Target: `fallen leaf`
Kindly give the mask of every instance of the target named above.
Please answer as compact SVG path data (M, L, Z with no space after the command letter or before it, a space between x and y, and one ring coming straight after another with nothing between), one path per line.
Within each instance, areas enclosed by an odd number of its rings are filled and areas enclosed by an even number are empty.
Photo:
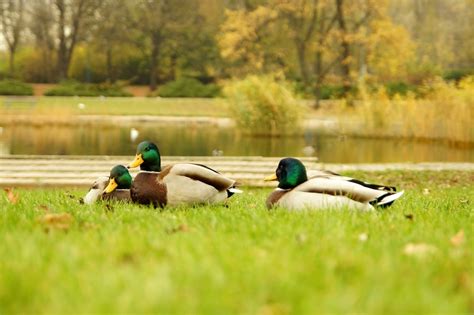
M413 220L414 216L413 214L404 214L404 217L409 220Z
M182 224L178 226L179 227L172 228L168 230L167 231L168 234L173 234L179 232L185 232L189 231L189 229L187 225L186 224Z
M406 244L403 250L404 254L409 256L424 257L428 255L433 254L437 251L436 247L432 245L424 243L410 243Z
M424 188L422 193L424 194L422 195L429 195L430 194L430 190L426 188Z
M50 212L50 208L46 205L40 205L37 207L45 212Z
M44 226L46 232L49 232L50 229L56 229L65 231L69 230L70 226L74 220L73 216L68 213L49 213L39 218L39 222Z
M7 198L8 200L11 204L15 204L17 203L19 199L18 195L14 193L12 188L4 188L4 190L6 193Z
M464 231L462 228L460 231L453 236L451 237L450 241L453 246L457 247L463 244L465 240L465 236Z
M136 257L131 253L123 253L119 258L120 262L128 264L130 263L134 263L136 261Z

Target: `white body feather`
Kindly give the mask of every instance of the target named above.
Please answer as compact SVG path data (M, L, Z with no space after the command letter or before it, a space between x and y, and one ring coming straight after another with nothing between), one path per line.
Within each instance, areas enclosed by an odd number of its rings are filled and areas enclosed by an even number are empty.
M98 177L94 182L86 195L83 199L85 204L92 204L96 202L97 200L101 195L106 187L108 183L109 179L108 177Z
M344 196L334 196L325 194L296 191L292 191L282 196L278 203L278 205L289 210L304 210L308 209L316 210L339 209L344 209L359 210L370 211L374 209L369 203L361 203Z
M164 176L163 181L167 187L167 205L189 204L202 203L217 203L225 201L228 197L227 190L235 184L235 181L228 178L207 168L198 165L182 163L173 165L168 175ZM220 187L226 187L219 190L209 183L214 183Z

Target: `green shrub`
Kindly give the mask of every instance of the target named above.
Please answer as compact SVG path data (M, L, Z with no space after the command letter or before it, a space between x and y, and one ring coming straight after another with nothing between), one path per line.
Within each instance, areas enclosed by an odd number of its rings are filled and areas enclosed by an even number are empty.
M192 78L187 78L183 77L178 79L174 81L171 81L163 85L156 91L149 96L172 97L197 97L210 98L215 97L220 95L220 89L217 85L213 84L204 84L197 80Z
M390 82L392 83L387 83L385 86L386 91L391 97L397 94L403 96L407 95L410 92L417 94L417 87L413 85L410 85L404 82Z
M443 79L447 81L454 81L458 82L464 78L470 76L474 74L474 69L458 69L456 70L452 70L444 74Z
M19 81L11 80L4 80L0 81L0 95L20 95L24 96L33 95L33 89L31 85Z
M248 133L256 135L280 135L297 133L300 129L300 123L302 108L295 97L293 92L288 83L279 81L272 76L258 76L252 75L242 80L232 82L225 87L224 93L229 103L231 113L237 124L240 129Z
M344 87L342 86L337 86L325 85L321 87L320 94L320 98L323 99L335 99L342 98L342 97L344 93Z
M44 95L49 96L97 96L120 97L128 97L133 95L128 92L123 90L121 86L114 84L110 84L106 83L98 84L81 83L73 81L65 81L59 85L45 92Z

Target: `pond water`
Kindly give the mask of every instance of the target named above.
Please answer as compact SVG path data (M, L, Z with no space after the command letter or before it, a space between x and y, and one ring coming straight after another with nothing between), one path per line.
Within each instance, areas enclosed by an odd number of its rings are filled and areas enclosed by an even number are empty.
M448 161L453 162L474 162L474 150L453 147L441 142L428 142L382 139L372 139L332 136L316 131L306 131L305 136L271 138L240 135L231 128L220 128L213 126L191 126L178 125L157 127L153 125L141 124L140 133L135 142L130 139L130 127L110 126L92 126L88 125L74 126L32 126L18 125L4 126L0 136L0 154L71 155L134 155L137 143L145 139L154 141L159 147L162 155L177 156L209 156L218 151L225 156L270 156L274 157L295 156L306 156L304 148L310 146L314 149L312 156L318 157L321 162L332 163L359 163Z

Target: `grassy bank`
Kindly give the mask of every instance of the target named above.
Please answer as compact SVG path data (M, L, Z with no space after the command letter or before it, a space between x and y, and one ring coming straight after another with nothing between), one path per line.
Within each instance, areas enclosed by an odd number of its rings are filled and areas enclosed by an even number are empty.
M20 98L17 102L12 98L4 97L0 97L0 114L10 115L21 114L44 115L55 115L60 118L70 116L79 115L144 115L175 116L199 116L224 117L228 115L227 104L220 99L182 98L144 98L136 97L130 98L72 97L37 97L33 103L22 103ZM12 103L6 107L5 103Z
M208 206L159 210L133 205L122 204L85 206L79 204L77 199L85 191L47 190L16 190L10 202L3 191L0 197L0 235L2 242L0 249L0 313L98 313L135 312L213 314L301 314L358 312L377 313L473 313L472 218L474 172L386 172L364 174L351 173L365 179L398 185L406 190L406 196L391 208L372 213L323 211L319 212L291 213L281 210L267 211L262 203L269 189L245 189L247 193L232 198L228 206Z

